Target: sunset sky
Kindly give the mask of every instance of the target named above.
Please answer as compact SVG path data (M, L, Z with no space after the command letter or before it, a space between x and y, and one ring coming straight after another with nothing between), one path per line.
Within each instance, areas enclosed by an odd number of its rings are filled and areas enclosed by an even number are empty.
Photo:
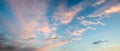
M8 51L12 50L17 51L120 51L120 0L0 0L0 51Z

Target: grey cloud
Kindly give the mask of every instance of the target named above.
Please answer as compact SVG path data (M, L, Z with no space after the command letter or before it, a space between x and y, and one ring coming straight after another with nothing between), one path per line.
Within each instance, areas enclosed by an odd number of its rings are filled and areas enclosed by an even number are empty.
M92 44L100 44L101 43L108 42L108 40L104 40L103 42L103 40L99 40L99 41L92 42Z

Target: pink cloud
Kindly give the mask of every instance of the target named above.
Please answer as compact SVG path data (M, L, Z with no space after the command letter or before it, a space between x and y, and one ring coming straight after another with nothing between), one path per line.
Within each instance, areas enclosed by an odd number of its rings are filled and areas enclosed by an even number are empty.
M85 31L88 31L85 29L78 29L80 30L76 30L70 34L75 35L81 36Z
M31 5L31 2L26 0L10 0L9 3L12 9L13 9L13 13L15 14L17 20L18 20L20 27L20 31L18 31L22 33L16 35L20 36L19 37L24 39L28 38L28 39L32 37L36 37L37 36L33 33L36 31L39 31L45 33L45 37L47 33L48 35L50 32L50 27L49 29L47 18L45 18L45 15L44 17L46 11L47 5L47 1L45 0L36 1L38 0L32 0L33 3ZM42 22L39 22L40 21Z
M103 15L107 16L108 15L113 12L119 12L119 7L116 6L120 6L119 5L119 0L110 0L110 1L105 4L105 5L98 9L87 17L103 17L101 18L105 17ZM114 8L116 7L116 9ZM109 11L109 9L110 9L110 10Z
M45 51L47 49L62 45L63 45L73 40L76 41L81 39L80 37L78 38L71 38L71 40L61 41L57 42L59 43L53 43L55 42L54 39L55 41L58 37L58 40L62 40L60 39L65 38L63 37L57 36L57 33L55 31L57 30L58 26L60 26L61 25L70 23L77 14L79 12L84 9L83 6L87 4L85 3L86 4L81 3L77 4L78 5L73 6L69 9L66 9L65 5L60 4L55 11L53 16L54 20L52 21L55 21L53 25L52 24L51 28L48 22L48 20L45 15L46 10L47 6L47 4L46 0L40 0L40 4L37 0L32 0L33 3L31 5L31 2L27 0L10 0L10 2L11 8L14 10L12 10L15 15L17 20L18 20L18 23L20 27L20 30L16 30L16 26L15 29L13 32L19 31L18 32L20 33L16 33L16 34L19 39L23 39L27 41L26 45L27 43L27 45L32 44L32 45L38 43L42 44L43 43L42 47L43 46L44 47L36 48L35 51ZM81 22L80 23L85 26L96 25L103 25L103 23L98 21L99 22L94 22L87 20L86 21L84 17L80 17L82 18L77 18L80 19ZM66 32L71 34L69 35L73 35L80 36L85 32L88 30L86 29L91 29L95 30L92 28L85 28L81 29L75 30L72 32L70 32L68 28L68 32ZM44 34L43 35L43 38L44 36L43 40L39 41L41 40L37 40L33 39L28 41L25 39L35 38L38 36L35 34L36 32L40 35ZM51 35L50 37L49 39L49 35ZM60 25L59 24L58 22L60 22Z
M115 13L116 12L120 12L120 4L116 4L118 5L113 6L110 8L104 11L105 14Z
M60 4L55 12L53 16L55 20L55 21L59 22L63 24L67 24L72 21L72 20L77 14L79 12L83 9L81 6L81 4L79 4L75 6L74 6L70 9L66 9L65 4Z
M61 42L60 42L50 45L42 47L37 48L33 51L49 51L51 47L52 48L55 47L66 44L67 42L68 41L63 41Z
M98 0L97 2L92 5L95 6L96 6L101 4L105 2L107 0Z

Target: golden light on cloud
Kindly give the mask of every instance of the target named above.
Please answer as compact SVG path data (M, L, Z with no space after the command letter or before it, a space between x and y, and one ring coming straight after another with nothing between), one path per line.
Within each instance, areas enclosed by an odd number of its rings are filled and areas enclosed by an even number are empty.
M114 6L106 10L105 9L105 14L115 13L116 12L120 12L120 4L118 4Z
M92 5L95 6L99 5L105 2L107 0L97 0L99 1Z

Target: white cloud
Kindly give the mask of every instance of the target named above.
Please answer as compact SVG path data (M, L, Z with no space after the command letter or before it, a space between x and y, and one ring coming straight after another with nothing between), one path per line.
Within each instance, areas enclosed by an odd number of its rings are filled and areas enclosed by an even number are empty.
M87 29L96 30L96 28L90 27L85 28Z
M85 26L97 25L105 25L105 24L99 21L94 22L92 21L87 20L83 20L82 19L81 24Z
M78 20L84 20L86 18L82 16L81 17L77 17Z
M81 35L86 31L88 30L85 29L78 29L80 30L76 30L70 33L70 34L79 36L83 36Z

